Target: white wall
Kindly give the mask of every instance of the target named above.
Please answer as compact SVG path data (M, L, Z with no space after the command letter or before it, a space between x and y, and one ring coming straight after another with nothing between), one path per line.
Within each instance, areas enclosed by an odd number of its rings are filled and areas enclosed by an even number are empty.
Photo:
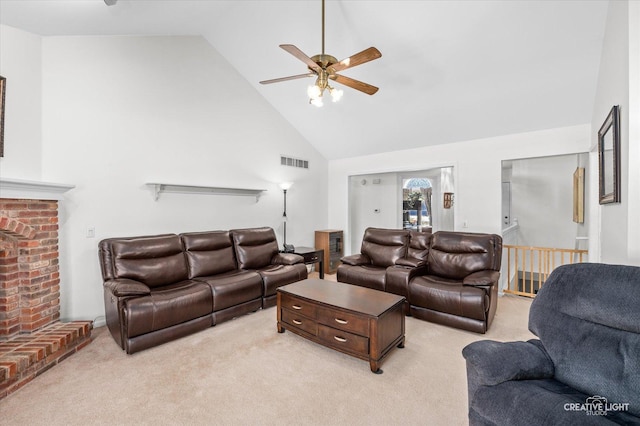
M526 246L572 249L576 247L576 237L586 235L585 225L573 222L573 174L579 164L577 155L565 155L560 156L525 159L513 161L511 172L512 219L517 219L519 225L518 230L518 244ZM588 248L582 245L578 248Z
M640 264L640 220L636 220L640 215L640 2L634 1L629 3L629 116L630 120L628 124L629 132L629 190L628 194L629 200L629 219L628 230L630 237L628 243L628 255L636 264Z
M399 228L401 221L401 182L397 173L385 173L383 174L371 174L352 176L349 180L350 228L354 230L350 244L353 247L360 248L365 229L369 227L388 228Z
M41 37L4 25L0 25L0 75L6 78L4 146L4 157L0 159L0 177L7 177L30 180L39 180L41 176L41 101L42 95L41 72Z
M277 184L284 181L295 182L287 195L287 241L299 245L313 245L315 229L327 228L327 162L201 37L43 37L40 47L36 37L29 53L35 58L25 63L11 60L16 73L38 70L36 56L42 56L42 126L38 115L22 111L20 118L26 127L42 128L42 171L24 175L15 170L3 171L3 178L26 177L76 185L60 205L61 315L63 319L99 319L104 313L101 277L97 255L97 245L101 238L261 226L270 226L276 229L281 244L283 196ZM162 194L156 202L145 182L158 182L229 187L265 188L267 192L257 201L251 197L181 194ZM5 38L3 33L1 52L24 49L29 35ZM280 166L280 154L310 160L309 170ZM31 147L19 144L17 157L30 154ZM95 238L87 238L87 230L95 227ZM35 95L32 107L39 110L40 103Z
M393 171L430 169L440 167L453 166L453 179L456 189L454 207L454 230L463 230L462 224L466 222L467 226L466 231L501 233L501 196L502 160L568 154L588 151L590 146L590 126L587 124L576 126L447 144L395 152L329 161L329 197L331 204L329 215L329 227L345 230L345 241L350 242L348 207L348 177L355 174L378 173ZM351 252L351 247L345 247L345 253Z
M640 24L640 11L637 2L615 1L609 3L608 13L591 128L592 142L592 152L597 152L597 133L613 105L620 105L621 137L621 203L598 206L594 202L591 213L600 218L592 227L590 231L599 235L599 260L606 263L640 264L640 226L637 221L640 216L640 138L638 127L640 104L639 86L640 82L640 33L637 28ZM597 155L591 155L592 170L597 174Z

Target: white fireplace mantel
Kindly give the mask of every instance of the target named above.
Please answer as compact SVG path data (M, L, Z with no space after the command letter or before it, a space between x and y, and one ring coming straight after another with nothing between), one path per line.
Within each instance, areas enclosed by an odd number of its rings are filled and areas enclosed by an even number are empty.
M38 181L4 178L0 178L0 198L21 199L59 200L63 199L64 194L75 187L75 185Z

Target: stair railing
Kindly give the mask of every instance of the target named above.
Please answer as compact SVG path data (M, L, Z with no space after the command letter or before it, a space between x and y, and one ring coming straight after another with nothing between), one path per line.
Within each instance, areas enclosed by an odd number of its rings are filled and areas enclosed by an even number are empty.
M588 250L574 249L567 249L540 247L532 247L512 245L504 245L503 248L507 251L506 262L507 275L506 286L503 290L504 293L514 294L533 298L544 283L550 274L556 267L567 264L577 263L581 263L585 261Z

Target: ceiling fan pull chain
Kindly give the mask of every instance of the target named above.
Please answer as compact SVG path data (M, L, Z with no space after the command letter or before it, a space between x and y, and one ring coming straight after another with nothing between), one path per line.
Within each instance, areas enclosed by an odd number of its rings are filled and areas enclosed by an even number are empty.
M326 54L325 53L325 0L322 0L322 55Z

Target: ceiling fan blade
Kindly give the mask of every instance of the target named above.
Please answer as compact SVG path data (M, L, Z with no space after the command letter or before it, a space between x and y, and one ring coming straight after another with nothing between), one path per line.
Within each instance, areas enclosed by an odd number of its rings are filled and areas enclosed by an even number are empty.
M369 48L364 50L338 62L338 63L332 65L328 68L333 68L334 72L338 72L345 69L357 66L362 64L379 58L382 56L379 50L374 47Z
M376 87L360 81L341 75L336 74L329 77L337 82L370 95L375 94L379 89Z
M303 78L308 77L312 77L316 76L316 74L311 72L309 73L303 74L285 77L267 80L261 81L258 83L263 84L270 84L285 81Z
M283 44L278 47L280 47L298 59L303 62L311 69L319 73L320 67L312 59L299 49L295 46L290 44Z

